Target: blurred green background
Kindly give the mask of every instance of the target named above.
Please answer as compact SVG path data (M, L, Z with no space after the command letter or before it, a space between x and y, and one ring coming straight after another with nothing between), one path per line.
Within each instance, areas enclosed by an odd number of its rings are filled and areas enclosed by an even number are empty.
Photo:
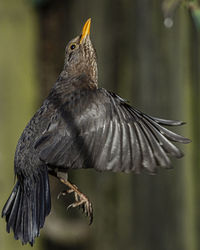
M98 173L93 170L82 170L69 172L71 181L77 184L82 191L88 195L94 206L94 222L90 227L86 218L77 210L65 211L70 201L65 197L57 200L57 194L65 188L51 177L52 211L46 220L45 226L33 249L42 250L52 249L61 250L118 250L122 249L133 250L200 250L200 183L200 98L200 5L199 1L163 0L84 0L1 0L0 5L0 164L1 168L0 183L0 208L2 208L14 184L13 158L17 141L24 127L39 106L58 77L63 65L65 47L69 40L79 34L87 18L92 17L91 38L97 50L99 67L99 85L117 93L141 110L153 116L187 121L187 125L175 130L192 139L192 143L181 148L187 155L182 159L173 161L174 170L160 170L157 176L111 173ZM5 221L0 219L0 250L22 249L31 249L31 246L22 246L20 242L13 239L13 234L7 234L5 230Z

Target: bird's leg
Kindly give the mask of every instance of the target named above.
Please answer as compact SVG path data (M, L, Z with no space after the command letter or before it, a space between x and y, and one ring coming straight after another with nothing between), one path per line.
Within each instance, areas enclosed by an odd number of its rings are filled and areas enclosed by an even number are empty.
M90 218L90 223L88 224L91 224L93 220L93 210L92 205L88 198L82 193L78 190L77 186L76 186L72 184L67 180L61 177L58 177L60 181L68 187L69 187L69 190L63 192L58 195L66 195L68 193L74 193L75 198L75 202L69 205L67 208L68 209L72 207L75 208L75 207L79 207L83 208L83 212Z

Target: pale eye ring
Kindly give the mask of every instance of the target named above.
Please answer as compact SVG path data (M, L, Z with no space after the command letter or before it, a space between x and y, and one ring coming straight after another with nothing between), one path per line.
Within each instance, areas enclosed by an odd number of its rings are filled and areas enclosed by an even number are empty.
M74 50L76 47L75 43L74 45L73 43L70 47L71 50Z

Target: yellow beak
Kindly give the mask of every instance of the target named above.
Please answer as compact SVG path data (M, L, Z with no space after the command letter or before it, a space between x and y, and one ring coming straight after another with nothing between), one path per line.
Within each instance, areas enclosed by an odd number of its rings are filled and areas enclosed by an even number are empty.
M80 44L81 44L83 40L86 36L90 34L91 19L90 17L86 22L82 30L82 36L81 34Z

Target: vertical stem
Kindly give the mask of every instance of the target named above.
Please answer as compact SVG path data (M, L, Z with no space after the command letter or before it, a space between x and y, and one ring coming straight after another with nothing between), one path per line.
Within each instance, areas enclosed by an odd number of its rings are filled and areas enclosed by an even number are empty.
M0 183L1 196L0 203L0 207L2 208L12 190L14 182L14 154L17 141L23 129L30 118L33 111L33 106L35 99L36 90L35 57L35 38L37 34L37 21L34 14L34 10L23 1L8 0L6 1L1 1L0 7L1 19L0 59L0 112L1 116L0 123L0 164L1 168ZM0 219L0 233L1 237L0 242L0 248L8 250L11 249L21 249L21 244L15 240L12 231L10 234L6 233L6 227L5 220ZM39 247L38 242L33 249L38 249ZM25 249L32 249L28 245Z

